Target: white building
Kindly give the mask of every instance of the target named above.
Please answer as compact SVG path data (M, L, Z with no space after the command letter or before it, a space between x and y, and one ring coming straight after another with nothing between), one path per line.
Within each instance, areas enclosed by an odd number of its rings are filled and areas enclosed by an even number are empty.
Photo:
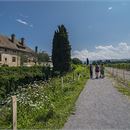
M0 66L4 65L11 66L20 66L22 61L20 60L22 60L22 56L25 56L27 58L26 63L23 63L27 66L31 66L35 64L34 61L35 57L35 53L32 49L27 46L26 45L24 41L24 38L22 38L19 40L16 39L14 34L12 34L11 37L7 37L7 36L0 35Z

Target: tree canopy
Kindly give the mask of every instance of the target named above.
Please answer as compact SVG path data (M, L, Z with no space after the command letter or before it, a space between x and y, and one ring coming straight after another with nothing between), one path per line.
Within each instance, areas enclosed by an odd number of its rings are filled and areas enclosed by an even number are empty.
M47 53L43 51L42 52L38 52L37 55L37 60L39 64L43 62L48 62L49 61L49 57L48 53Z
M72 61L73 64L82 64L82 61L81 60L77 58L73 58Z
M60 73L67 72L70 70L71 66L71 48L68 38L68 33L64 25L60 25L62 26L58 26L58 31L57 29L54 33L53 42L52 54L53 70L55 71L59 71Z

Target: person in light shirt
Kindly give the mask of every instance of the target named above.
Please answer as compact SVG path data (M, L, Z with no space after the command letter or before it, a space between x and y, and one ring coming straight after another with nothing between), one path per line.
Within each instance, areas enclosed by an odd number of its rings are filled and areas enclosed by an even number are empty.
M103 78L105 77L104 72L105 68L103 64L101 64L100 69L100 77Z

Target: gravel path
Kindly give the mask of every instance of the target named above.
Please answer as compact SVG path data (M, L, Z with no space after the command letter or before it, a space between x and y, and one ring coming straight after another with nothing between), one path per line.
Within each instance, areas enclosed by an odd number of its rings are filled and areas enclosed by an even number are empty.
M107 78L103 79L99 79L89 80L86 85L86 86L80 95L76 103L76 110L74 114L69 117L68 121L65 125L63 129L69 130L76 129L84 129L86 130L91 129L89 130L98 129L103 129L101 130L107 129L111 130L112 129L121 129L119 130L125 129L130 130L130 99L127 97L118 92L112 85L111 80Z

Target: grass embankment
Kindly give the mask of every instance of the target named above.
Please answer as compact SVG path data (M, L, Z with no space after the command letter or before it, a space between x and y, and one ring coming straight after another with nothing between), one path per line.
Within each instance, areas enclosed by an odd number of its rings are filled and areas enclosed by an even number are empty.
M121 83L116 81L115 86L116 87L118 91L127 96L130 96L130 82L128 82L127 86L123 84L121 84Z
M86 67L77 66L74 72L75 72L75 77L73 73L73 72L67 74L67 75L63 76L64 80L64 83L62 88L61 81L61 77L52 79L53 80L48 81L48 83L42 82L38 84L29 85L26 89L20 89L20 90L16 92L17 98L18 108L17 106L18 111L18 115L17 120L18 124L18 128L38 128L57 129L62 128L67 119L70 114L74 109L74 106L75 102L83 88L88 78L89 78L88 73L88 69L86 69ZM1 108L0 113L0 128L12 128L12 118L11 101L10 96L7 100L7 104ZM78 81L78 73L82 74L81 75Z

